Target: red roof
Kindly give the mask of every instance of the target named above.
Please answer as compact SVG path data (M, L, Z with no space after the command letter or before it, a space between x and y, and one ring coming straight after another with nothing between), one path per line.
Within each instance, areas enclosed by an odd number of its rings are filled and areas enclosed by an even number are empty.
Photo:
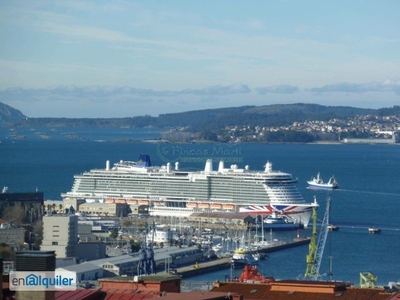
M103 289L102 292L106 293L106 296L101 299L108 300L134 300L147 299L154 298L159 296L159 294L154 292L155 291L146 291L140 290L134 291L126 289L127 290L121 289Z
M366 299L373 300L387 300L396 295L392 293L385 293L383 288L361 288L347 287L346 289L329 293L313 292L311 286L309 291L307 291L307 285L311 284L314 285L331 285L336 283L297 282L300 287L302 283L305 291L286 290L280 290L272 291L271 288L272 284L259 284L237 283L221 283L218 287L214 287L211 292L227 292L243 295L245 300L257 300L261 299L278 300L348 300L353 300L358 299L362 300ZM282 281L282 285L291 281ZM274 285L279 285L280 282L275 282Z
M102 299L102 294L105 294L98 290L89 290L91 289L86 290L80 289L78 289L74 291L56 291L55 294L55 299L58 300L85 300L98 299Z

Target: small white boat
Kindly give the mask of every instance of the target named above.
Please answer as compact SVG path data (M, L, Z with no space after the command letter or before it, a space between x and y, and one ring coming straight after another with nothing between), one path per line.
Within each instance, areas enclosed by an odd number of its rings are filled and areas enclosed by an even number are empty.
M373 234L378 233L380 233L381 230L379 228L371 227L369 229L368 227L368 232Z
M276 211L274 211L274 212L263 220L263 226L265 230L270 230L268 229L277 230L294 230L299 229L303 227L302 224L294 222L293 220L289 220L287 216L282 215L278 215Z
M331 224L330 223L327 227L329 232L330 231L335 231L339 230L339 227L335 225Z
M236 250L235 250L233 255L231 259L231 267L234 268L242 267L246 265L253 265L257 264L260 258L259 254L258 253L254 253L249 249L240 248Z
M316 177L312 177L311 180L307 181L308 185L309 183L310 188L325 189L338 189L339 187L338 183L333 175L328 182L324 182L321 177L319 171Z

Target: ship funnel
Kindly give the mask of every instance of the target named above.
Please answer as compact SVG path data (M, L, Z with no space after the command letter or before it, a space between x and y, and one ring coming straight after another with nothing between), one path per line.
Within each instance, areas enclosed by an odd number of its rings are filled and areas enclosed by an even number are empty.
M265 166L265 172L267 173L272 172L272 163L268 162L267 162Z
M207 173L213 172L212 171L212 161L211 159L207 159L206 162L204 171Z
M224 161L221 160L219 163L218 172L222 173L224 170Z
M106 170L110 170L110 162L108 159L106 162Z
M167 166L167 173L170 173L171 169L171 165L168 161Z
M175 162L175 170L179 170L179 162Z

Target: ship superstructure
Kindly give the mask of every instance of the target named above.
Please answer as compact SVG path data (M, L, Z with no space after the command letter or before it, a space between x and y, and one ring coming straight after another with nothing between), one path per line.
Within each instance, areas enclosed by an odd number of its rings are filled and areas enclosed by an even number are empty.
M311 215L312 209L318 203L306 203L296 187L297 180L290 174L272 170L272 163L267 162L263 171L251 171L248 166L241 168L235 165L225 168L223 160L219 162L218 170L213 170L212 160L207 160L203 171L184 171L179 169L178 161L173 168L170 163L159 167L151 166L150 158L146 155L140 155L138 162L126 161L116 162L112 168L107 160L105 169L94 169L74 176L75 179L71 191L62 195L63 199L68 198L84 199L88 202L92 201L103 202L117 201L133 204L149 205L150 215L169 216L188 216L193 213L200 212L241 212L249 214L261 214L268 215L275 211L289 216L295 221L307 226Z

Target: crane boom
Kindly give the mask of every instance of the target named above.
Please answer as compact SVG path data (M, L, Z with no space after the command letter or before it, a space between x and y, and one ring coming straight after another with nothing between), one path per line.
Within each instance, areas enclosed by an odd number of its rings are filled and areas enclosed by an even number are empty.
M328 232L329 218L330 206L331 198L328 197L326 207L325 214L322 222L317 244L316 241L317 232L316 227L316 222L317 216L316 211L316 207L313 207L312 220L313 218L313 228L312 235L309 247L309 253L306 258L307 266L305 274L305 278L311 280L317 280L320 276L319 271L326 242Z

